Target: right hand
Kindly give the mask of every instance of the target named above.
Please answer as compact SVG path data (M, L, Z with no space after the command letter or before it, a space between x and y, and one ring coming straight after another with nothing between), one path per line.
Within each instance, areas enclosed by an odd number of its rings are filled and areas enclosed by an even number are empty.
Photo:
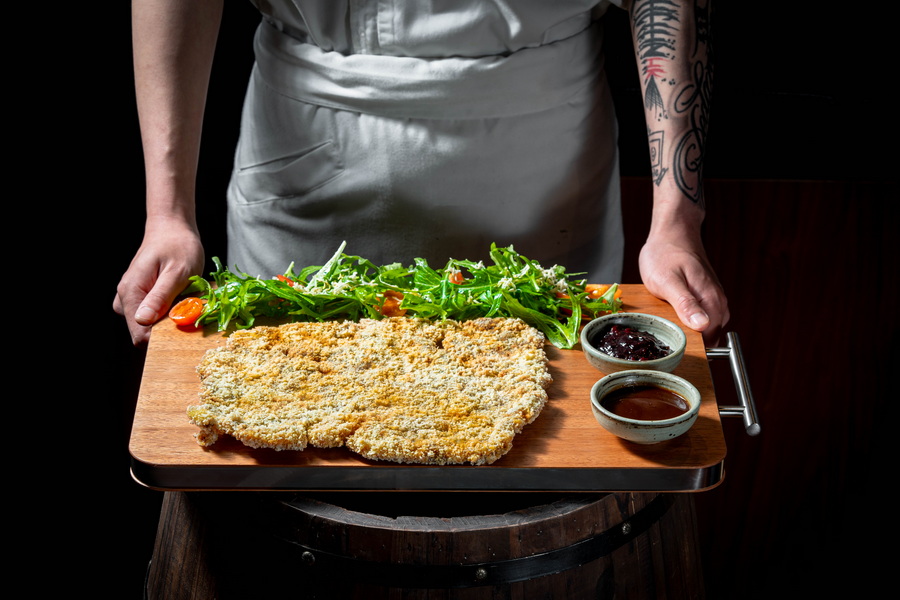
M175 219L147 224L143 241L128 269L119 282L113 305L114 311L125 318L134 346L145 344L149 338L151 326L166 314L173 301L187 286L191 276L201 274L204 264L204 253L197 228Z

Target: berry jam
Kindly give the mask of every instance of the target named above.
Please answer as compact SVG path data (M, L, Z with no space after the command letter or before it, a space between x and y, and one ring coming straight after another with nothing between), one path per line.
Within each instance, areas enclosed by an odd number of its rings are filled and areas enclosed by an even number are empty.
M656 359L664 357L671 353L671 349L652 334L629 327L617 324L612 324L594 336L590 341L593 346L602 352L616 358L637 361L643 361Z

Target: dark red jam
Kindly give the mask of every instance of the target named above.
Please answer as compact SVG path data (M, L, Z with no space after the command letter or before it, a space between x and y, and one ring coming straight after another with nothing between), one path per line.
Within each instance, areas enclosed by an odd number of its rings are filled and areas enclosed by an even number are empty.
M590 341L592 345L600 351L615 358L637 361L643 361L656 359L664 357L671 353L671 349L652 334L619 324L612 324L593 336Z
M687 401L681 396L669 390L652 385L639 384L623 387L613 391L601 401L601 405L612 413L629 419L653 421L658 420L664 420L677 417L687 412L689 408Z

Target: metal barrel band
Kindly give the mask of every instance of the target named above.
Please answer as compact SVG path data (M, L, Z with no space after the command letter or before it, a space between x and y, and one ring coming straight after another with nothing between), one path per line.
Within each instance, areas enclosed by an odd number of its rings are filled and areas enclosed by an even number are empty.
M588 563L608 555L645 532L665 515L674 502L672 495L660 494L628 519L592 537L555 550L520 558L460 565L416 565L371 561L325 552L291 540L284 539L299 551L302 568L320 570L339 577L347 577L352 573L354 581L376 585L395 586L401 584L408 588L460 588L500 585L528 580L565 571Z

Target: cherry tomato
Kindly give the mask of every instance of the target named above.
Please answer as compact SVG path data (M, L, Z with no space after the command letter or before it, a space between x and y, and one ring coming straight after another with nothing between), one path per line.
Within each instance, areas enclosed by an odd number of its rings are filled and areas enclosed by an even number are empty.
M464 277L460 271L449 271L448 274L448 280L452 283L457 285L461 285L464 281Z
M609 284L587 284L584 289L588 294L589 298L594 299L600 298L605 293L606 293L610 286ZM622 293L621 287L618 287L613 297L617 299L621 297Z
M184 326L193 325L203 312L206 301L197 297L187 297L173 306L169 312L169 318L179 326Z
M406 309L401 309L400 305L403 298L404 297L402 293L392 290L386 290L384 293L384 303L376 309L383 315L387 317L396 317L403 316L407 313Z

